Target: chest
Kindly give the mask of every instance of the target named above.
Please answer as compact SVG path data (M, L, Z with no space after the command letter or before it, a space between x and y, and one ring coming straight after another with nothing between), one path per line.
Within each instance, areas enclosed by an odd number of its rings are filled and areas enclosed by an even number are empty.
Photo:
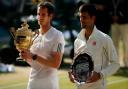
M102 40L98 39L89 39L88 41L78 40L76 42L74 45L75 45L75 54L79 54L80 53L85 52L93 56L97 56L101 54L103 51L103 49L104 45Z
M54 46L53 42L53 38L50 38L46 36L39 36L39 37L35 39L32 46L31 47L31 48L34 53L37 52L35 53L46 54L50 54L52 50L53 44Z

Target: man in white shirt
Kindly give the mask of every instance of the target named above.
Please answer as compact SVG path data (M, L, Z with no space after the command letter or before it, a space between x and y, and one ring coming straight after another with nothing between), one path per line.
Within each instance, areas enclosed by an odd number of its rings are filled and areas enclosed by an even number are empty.
M86 53L91 56L94 64L94 68L93 73L87 80L86 83L78 85L77 89L106 89L106 77L115 73L119 68L118 57L115 48L113 44L113 42L110 37L106 34L98 30L95 25L96 15L96 9L94 5L88 4L84 4L79 7L80 16L80 20L82 29L80 33L78 35L74 43L74 56L76 56L80 54L81 53ZM69 73L69 77L72 82L76 82L75 81L74 75L71 70Z
M53 17L54 13L54 7L52 3L48 2L41 2L38 6L37 12L38 22L40 26L39 32L39 36L35 39L30 49L30 51L26 50L23 50L20 55L21 55L21 57L27 61L31 66L32 67L29 79L28 88L29 89L59 89L59 85L57 73L57 69L59 68L63 54L64 50L64 45L65 43L64 38L62 32L59 31L55 28L51 26L51 21Z

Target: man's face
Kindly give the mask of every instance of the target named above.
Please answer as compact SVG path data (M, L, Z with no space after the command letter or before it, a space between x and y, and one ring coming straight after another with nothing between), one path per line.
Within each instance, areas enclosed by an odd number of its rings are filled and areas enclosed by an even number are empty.
M82 28L86 28L94 25L95 20L95 16L90 17L90 15L86 12L81 12L80 15L80 20L81 26Z
M49 15L47 9L48 8L44 8L38 7L37 13L37 17L39 25L45 25L49 24L52 18L52 15Z

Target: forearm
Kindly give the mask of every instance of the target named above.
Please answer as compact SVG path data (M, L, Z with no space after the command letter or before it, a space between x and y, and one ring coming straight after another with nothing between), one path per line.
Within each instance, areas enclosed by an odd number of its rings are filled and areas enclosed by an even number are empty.
M25 60L29 65L33 66L35 62L37 62L41 64L42 65L50 66L51 67L55 68L59 68L61 62L62 54L56 53L51 57L51 60L50 58L48 59L44 58L46 57L38 56L38 54L35 60L33 60L33 55L36 55L34 54L33 54L28 51L23 51L22 53L21 51L21 56L24 60L25 58Z
M116 73L116 72L119 68L120 67L119 63L114 62L114 63L109 64L109 66L108 66L102 70L101 71L102 77L106 77L111 75L115 73Z
M110 76L111 75L115 73L116 73L116 72L119 68L120 67L119 60L117 53L111 38L109 37L106 42L108 42L105 44L107 44L103 50L105 56L106 55L107 55L106 62L103 63L107 66L104 66L103 65L101 72L101 73L103 76L104 77ZM107 62L107 65L106 64Z
M55 68L59 68L61 62L61 58L60 57L58 58L52 58L54 59L50 58L52 59L48 59L38 56L37 55L37 59L34 61L36 61L41 64L44 65Z

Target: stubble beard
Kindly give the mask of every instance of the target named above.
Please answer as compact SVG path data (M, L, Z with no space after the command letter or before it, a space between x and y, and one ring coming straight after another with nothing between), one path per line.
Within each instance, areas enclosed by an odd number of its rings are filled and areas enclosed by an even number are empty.
M86 25L81 25L81 28L86 28L88 26Z
M94 27L94 25L82 25L81 23L81 28L84 29L93 29Z

